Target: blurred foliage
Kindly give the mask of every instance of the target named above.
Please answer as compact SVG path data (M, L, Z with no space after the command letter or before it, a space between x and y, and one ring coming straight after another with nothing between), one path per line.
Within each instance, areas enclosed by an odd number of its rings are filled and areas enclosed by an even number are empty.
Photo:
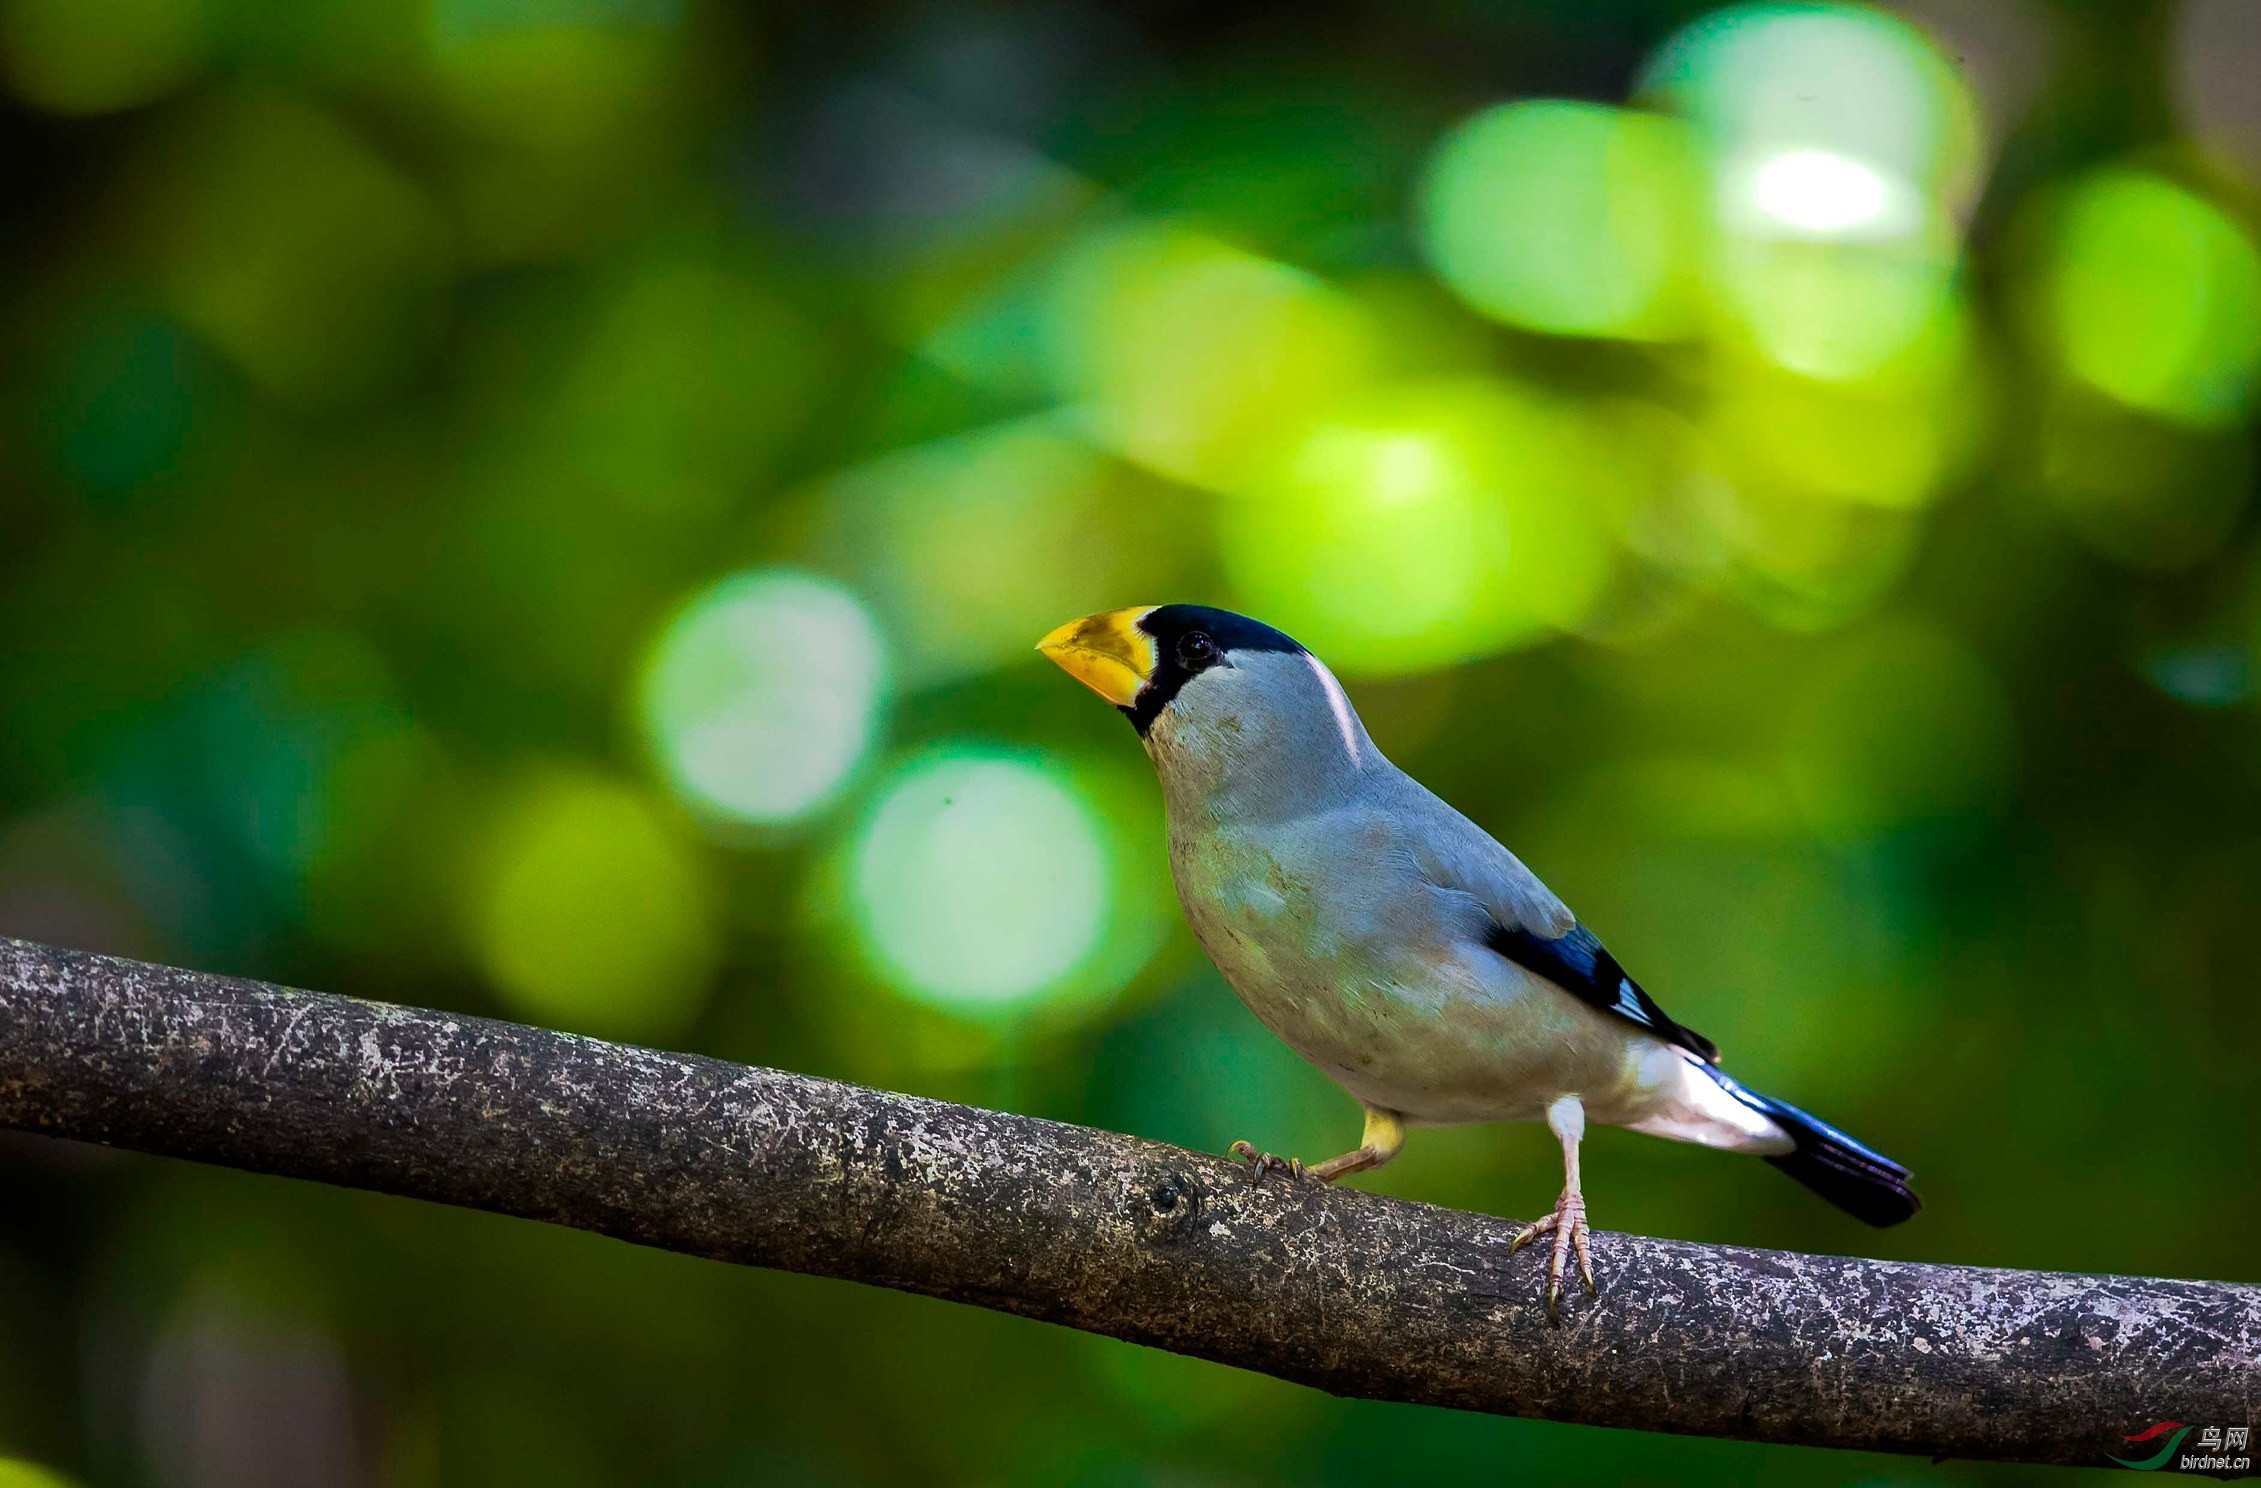
M1915 1166L1932 1207L1904 1230L1868 1233L1755 1165L1604 1130L1586 1162L1602 1224L1701 1239L1995 1264L2252 1279L2261 896L2254 427L2261 377L2261 8L2244 1L1707 6L1682 0L1332 8L732 7L700 0L0 0L0 127L11 166L0 304L0 932L625 1037L1221 1147L1237 1136L1316 1159L1354 1140L1353 1106L1256 1027L1199 957L1170 905L1156 794L1128 731L1028 652L1052 624L1099 607L1193 597L1252 610L1327 654L1393 756L1520 850L1739 1074L1821 1111ZM1691 1480L1786 1482L2016 1476L1375 1407L958 1307L651 1255L543 1227L11 1138L0 1179L0 1483L205 1484ZM1423 1132L1374 1187L1515 1215L1552 1196L1554 1156L1535 1129Z

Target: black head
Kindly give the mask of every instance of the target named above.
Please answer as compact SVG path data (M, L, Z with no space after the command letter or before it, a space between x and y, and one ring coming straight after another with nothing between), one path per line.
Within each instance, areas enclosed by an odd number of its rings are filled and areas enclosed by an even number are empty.
M1234 656L1260 652L1299 654L1305 649L1283 632L1245 616L1209 606L1171 603L1148 610L1135 621L1135 628L1154 642L1153 670L1131 704L1119 706L1143 736L1187 682L1213 668L1232 667Z

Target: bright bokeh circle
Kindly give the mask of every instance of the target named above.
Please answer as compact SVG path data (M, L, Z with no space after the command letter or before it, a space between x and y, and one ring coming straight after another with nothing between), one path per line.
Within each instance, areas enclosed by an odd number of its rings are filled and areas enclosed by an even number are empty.
M1641 90L1693 123L1721 170L1731 228L1856 232L1875 228L1895 187L1958 207L1976 186L1983 163L1983 136L1976 99L1954 65L1920 28L1884 9L1860 5L1755 3L1714 11L1678 33L1661 48L1646 71ZM1800 218L1824 218L1832 228L1800 227Z
M1670 335L1686 327L1684 295L1693 272L1701 188L1696 152L1683 124L1663 117L1575 101L1529 100L1500 105L1464 122L1442 141L1428 164L1419 199L1418 224L1423 245L1441 280L1464 300L1500 320L1555 334L1640 338Z
M1315 423L1272 480L1220 510L1220 553L1241 606L1284 626L1340 670L1370 675L1420 672L1525 644L1584 622L1599 602L1612 568L1606 511L1615 471L1601 440L1572 407L1496 382L1458 381L1397 387L1354 401Z
M729 576L700 592L668 621L651 650L638 686L638 711L648 745L674 792L705 814L736 823L779 824L802 818L833 801L868 755L881 721L889 685L885 641L867 609L850 590L832 581L791 571L766 570Z
M1730 7L1697 20L1662 46L1644 74L1641 97L1687 121L1708 172L1709 307L1729 334L1766 362L1832 383L1890 379L1956 314L1960 224L1983 175L1986 145L1975 95L1954 64L1921 28L1883 9L1857 5L1756 3Z
M2261 362L2261 257L2250 238L2217 206L2176 183L2146 172L2114 168L2088 178L2064 202L2043 273L2046 329L2071 374L2120 403L2183 423L2208 427L2232 424L2252 410Z
M1771 219L1799 232L1821 237L1853 234L1884 219L1892 207L1893 186L1878 171L1861 161L1823 149L1791 149L1764 158L1751 173L1754 204Z
M854 838L848 858L849 893L860 939L883 976L906 996L955 1013L1006 1013L1036 1005L1076 989L1075 973L1100 949L1111 919L1112 856L1104 822L1066 768L1039 755L975 746L937 748L908 762L882 790ZM1135 951L1124 958L1133 972L1141 958Z

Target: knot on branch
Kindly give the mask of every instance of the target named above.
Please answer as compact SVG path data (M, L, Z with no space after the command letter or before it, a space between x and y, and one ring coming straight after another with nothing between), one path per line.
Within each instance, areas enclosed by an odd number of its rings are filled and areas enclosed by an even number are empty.
M1198 1233L1199 1221L1206 1207L1207 1191L1196 1176L1179 1169L1169 1169L1145 1193L1138 1217L1142 1234L1151 1244L1174 1246L1194 1237Z

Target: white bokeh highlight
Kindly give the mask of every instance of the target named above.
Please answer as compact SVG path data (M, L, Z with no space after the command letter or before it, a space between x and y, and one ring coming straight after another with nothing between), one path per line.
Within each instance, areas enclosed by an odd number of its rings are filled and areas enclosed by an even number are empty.
M665 626L650 651L640 684L639 710L648 745L674 793L704 814L738 824L784 824L808 816L835 800L871 752L889 690L888 652L877 624L859 598L837 582L788 570L761 570L729 576L693 597Z

